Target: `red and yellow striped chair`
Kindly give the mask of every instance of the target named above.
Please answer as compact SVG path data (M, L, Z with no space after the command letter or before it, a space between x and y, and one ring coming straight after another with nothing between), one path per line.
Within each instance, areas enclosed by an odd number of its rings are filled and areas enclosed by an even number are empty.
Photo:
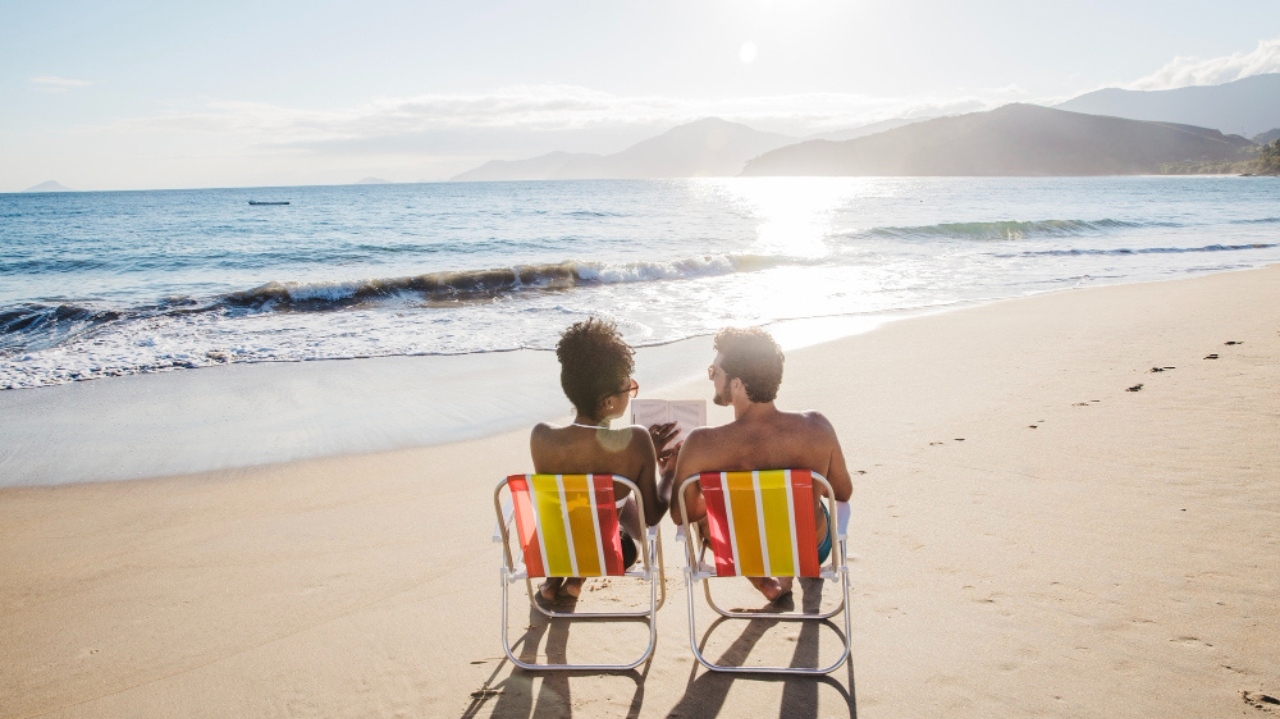
M637 503L641 518L644 514L643 499L637 486L627 478L610 474L570 475L528 474L508 476L496 486L494 500L499 523L493 541L503 543L504 561L501 568L502 586L502 643L507 656L518 667L537 670L568 670L613 671L632 669L647 660L656 645L656 613L666 598L658 527L647 528L636 568L624 569L615 489L621 485L629 488ZM648 619L649 644L640 657L629 664L573 664L527 663L514 656L508 637L508 586L524 580L531 605L548 617L579 619ZM650 583L649 609L623 612L561 612L543 607L535 597L532 579L555 577L606 577L634 577ZM503 502L503 488L508 490L509 502Z
M677 491L682 515L688 517L684 489L698 481L706 506L706 536L686 538L683 526L676 537L686 545L686 580L691 647L696 659L710 670L751 673L827 674L840 667L849 656L851 620L847 598L849 589L846 547L849 507L847 502L837 502L826 478L809 470L787 469L733 472L707 472L686 478ZM824 621L842 612L844 616L843 651L836 662L826 667L804 667L728 666L711 662L699 651L694 609L694 583L702 583L708 605L721 616L733 619L812 620ZM839 605L823 613L798 613L725 610L714 602L708 580L725 577L802 577L838 580L841 591ZM826 489L830 555L827 562L820 562L815 536L815 493L820 486ZM708 549L714 562L702 561ZM695 536L700 533L697 525L691 526Z

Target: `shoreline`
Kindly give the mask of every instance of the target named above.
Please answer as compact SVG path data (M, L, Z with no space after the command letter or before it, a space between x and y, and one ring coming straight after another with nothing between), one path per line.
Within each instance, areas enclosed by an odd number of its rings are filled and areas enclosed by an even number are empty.
M0 392L0 488L152 479L442 445L494 436L542 421L556 421L568 415L568 404L559 388L553 350L518 350L450 355L407 355L293 362L253 362L106 378ZM1027 295L873 314L839 315L781 320L766 324L787 352L845 340L896 323L1074 291L1186 281L1217 275L1266 270L1251 268L1158 280L1063 288ZM637 348L637 379L650 397L699 378L712 337L708 334ZM75 437L74 449L58 457L43 451L47 437ZM98 423L85 425L84 414L95 413ZM178 406L165 409L162 395Z
M1247 697L1280 695L1280 574L1274 572L1280 511L1280 265L1259 270L1046 294L886 324L880 330L789 352L779 403L785 409L818 408L837 428L854 481L850 543L854 624L852 663L825 678L779 680L707 673L690 657L679 546L664 519L668 604L660 611L655 658L635 672L610 675L541 675L511 669L499 646L498 548L491 546L493 487L503 475L528 469L527 428L449 444L136 481L0 489L0 615L0 689L6 717L496 716L868 716L914 719L922 715L1087 717L1220 716L1258 712ZM507 622L533 653L566 653L569 660L617 661L644 644L646 632L633 624L579 623L569 631L530 615L517 585ZM768 621L701 629L710 657L783 664L837 651L829 626L810 633ZM621 585L592 580L579 603L585 611L634 600ZM716 597L739 607L758 602L744 582L724 581ZM705 377L661 390L668 397L707 397Z

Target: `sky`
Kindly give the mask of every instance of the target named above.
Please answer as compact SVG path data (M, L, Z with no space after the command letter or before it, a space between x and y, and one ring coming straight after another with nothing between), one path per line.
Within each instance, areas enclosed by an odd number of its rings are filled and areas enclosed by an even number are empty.
M144 1L36 3L0 0L0 192L17 191L50 179L81 190L98 190L352 183L368 175L401 182L444 180L491 159L522 159L555 150L610 153L687 121L713 115L797 137L895 117L923 117L988 109L1010 102L1052 103L1103 87L1157 89L1224 82L1263 72L1280 72L1280 4L1272 0L1227 0L1208 9L1203 2L1120 0L1039 3L1014 0L582 0L433 2L396 0L181 3Z

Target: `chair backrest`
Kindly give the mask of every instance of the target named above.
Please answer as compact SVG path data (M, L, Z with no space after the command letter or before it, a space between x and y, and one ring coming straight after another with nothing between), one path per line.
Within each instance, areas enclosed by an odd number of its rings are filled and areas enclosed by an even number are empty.
M528 577L591 577L624 575L624 569L614 488L615 480L629 485L639 501L639 493L634 484L625 478L609 474L571 475L528 474L508 476L505 482L512 496L519 547L523 554Z
M697 476L705 502L710 546L715 560L716 576L743 576L754 577L777 576L816 577L821 573L815 538L814 491L815 480L829 487L824 478L814 472L796 469L730 472L706 472Z

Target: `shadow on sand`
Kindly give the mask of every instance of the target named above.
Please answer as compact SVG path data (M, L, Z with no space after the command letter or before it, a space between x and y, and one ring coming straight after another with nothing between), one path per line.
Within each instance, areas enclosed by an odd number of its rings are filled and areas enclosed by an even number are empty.
M853 662L851 656L844 666L847 676L848 689L830 675L824 676L750 675L708 671L696 662L691 671L684 695L666 716L673 719L680 717L714 717L720 714L729 692L735 681L782 683L782 697L778 712L779 717L806 719L819 717L819 692L822 685L830 686L840 695L848 709L850 719L857 717ZM720 616L703 634L698 649L704 652L708 640L720 625L730 621L747 623L742 632L714 662L718 664L743 665L753 648L769 629L783 621L767 619L731 620ZM815 667L819 660L819 631L824 626L829 627L844 641L844 634L832 621L802 621L790 667ZM822 597L823 579L800 579L798 583L802 591L802 610L807 613L818 613ZM775 605L780 612L794 609L794 602L783 601Z
M573 715L570 680L575 678L609 676L630 679L635 686L626 717L632 719L638 717L644 700L645 682L654 656L641 665L642 671L633 670L610 672L588 671L528 671L514 666L510 675L496 686L492 684L510 663L504 658L485 682L482 689L472 694L472 700L461 719L471 719L479 714L489 699L497 698L489 713L495 717L569 717ZM555 663L567 662L566 650L571 620L552 619L530 606L528 627L523 637L515 642L513 648L518 651L520 660L532 663L537 659L537 649L545 637L545 660ZM645 623L644 619L614 619L599 621ZM533 679L538 677L542 679L535 696ZM558 606L557 611L573 611Z
M650 657L639 670L617 672L575 671L532 672L514 668L507 678L493 685L509 663L506 659L499 663L480 691L476 692L460 719L472 719L487 709L490 716L515 719L573 716L571 679L608 676L629 680L635 685L626 718L638 718L645 696L645 682L654 658ZM682 696L666 716L673 718L719 716L735 681L782 683L782 696L777 716L803 719L819 717L819 693L824 685L836 690L847 707L850 719L857 717L853 661L851 657L844 667L848 689L832 676L739 675L708 671L695 661ZM546 661L565 662L570 621L549 619L531 606L526 634L514 644L522 661L536 660L538 647L545 640ZM715 661L722 664L743 664L764 634L783 619L732 620L745 626L740 634ZM823 626L831 628L843 641L843 633L831 621L802 622L790 666L816 666L819 659L819 633ZM803 612L816 613L821 600L822 581L800 580ZM719 618L703 634L698 648L704 651L709 637L729 619ZM776 607L782 612L794 608L794 602L784 602ZM535 693L534 678L542 679Z

